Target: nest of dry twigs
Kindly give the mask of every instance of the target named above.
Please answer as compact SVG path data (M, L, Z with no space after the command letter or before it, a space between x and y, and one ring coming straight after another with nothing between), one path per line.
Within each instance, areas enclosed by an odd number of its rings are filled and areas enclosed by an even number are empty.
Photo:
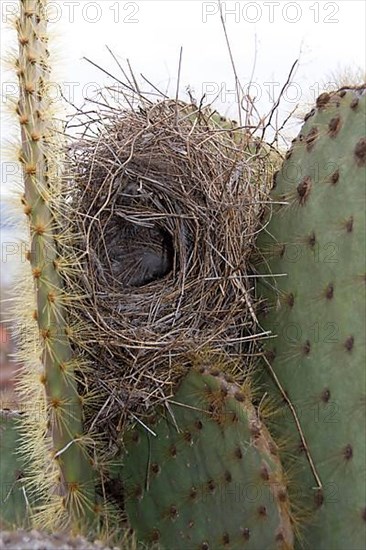
M73 178L71 207L74 225L81 241L78 276L79 293L85 296L75 308L78 330L77 344L88 364L86 387L94 410L91 423L107 426L113 431L119 422L130 415L141 414L152 404L171 394L172 385L190 364L195 354L216 351L236 359L251 353L256 327L248 259L253 246L264 199L267 195L272 174L268 149L255 142L249 132L220 118L214 111L172 100L162 100L155 103L147 102L136 108L106 110L91 131L90 122L85 123L83 136L72 149Z

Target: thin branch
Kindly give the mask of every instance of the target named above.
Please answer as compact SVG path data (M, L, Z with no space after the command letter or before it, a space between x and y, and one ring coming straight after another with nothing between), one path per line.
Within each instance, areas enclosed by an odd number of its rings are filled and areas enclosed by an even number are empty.
M176 88L175 103L175 124L177 127L178 119L178 101L179 93L180 79L181 73L182 59L182 55L183 49L181 45L180 51L178 67L177 84Z
M292 414L306 455L312 472L317 484L317 489L322 490L323 486L320 478L309 450L300 422L295 409L291 401L287 395L280 382L277 376L267 358L263 354L263 359L264 359L270 372L270 374L280 392L282 397L290 409Z
M278 107L280 103L282 97L286 88L291 81L292 76L295 69L297 65L299 60L297 59L296 59L291 68L289 74L285 83L282 88L278 97L270 113L268 122L267 123L263 128L262 130L261 141L264 140L265 133L267 128L271 125L272 118Z
M224 33L226 42L231 63L234 75L235 81L235 88L237 100L238 109L239 123L241 127L243 124L242 120L242 116L240 106L241 105L240 100L240 82L237 73L235 64L229 39L226 27L226 24L223 16L221 0L219 0L220 17L222 26Z

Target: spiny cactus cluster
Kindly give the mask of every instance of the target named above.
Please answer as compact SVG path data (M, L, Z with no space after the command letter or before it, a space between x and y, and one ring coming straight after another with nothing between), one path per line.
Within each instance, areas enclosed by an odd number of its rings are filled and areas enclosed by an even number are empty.
M20 160L24 176L23 208L30 225L29 271L34 289L34 309L27 313L31 336L22 352L24 365L20 387L20 397L43 403L39 419L29 414L2 413L0 418L1 482L1 524L12 527L37 525L53 530L63 526L92 537L99 530L124 548L134 543L126 526L131 526L141 544L164 548L215 550L227 548L286 549L297 547L339 550L361 550L366 539L365 450L365 330L364 199L366 151L365 123L366 101L365 86L321 95L293 144L274 183L270 215L265 216L253 263L259 275L256 289L261 308L259 331L272 333L261 354L259 349L245 357L246 365L238 365L237 360L222 367L214 353L203 361L197 352L191 366L174 364L174 349L169 357L172 367L172 394L146 418L137 418L136 425L121 434L113 463L100 465L98 454L105 443L85 434L81 380L86 373L72 343L70 303L74 297L65 292L65 258L59 254L66 249L59 165L63 158L50 102L45 91L50 76L45 0L22 0L16 24L19 41L19 55L16 62L21 94L15 108L21 132ZM277 404L273 421L262 412L266 394ZM217 118L215 123L234 132L235 125ZM32 360L25 356L34 337ZM111 513L101 514L106 502ZM253 363L253 355L264 359Z

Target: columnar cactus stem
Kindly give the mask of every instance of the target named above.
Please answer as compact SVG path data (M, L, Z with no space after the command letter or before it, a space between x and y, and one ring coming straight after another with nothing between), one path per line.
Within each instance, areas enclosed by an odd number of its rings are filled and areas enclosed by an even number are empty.
M23 199L24 212L29 217L31 245L29 259L31 263L37 300L36 314L42 343L42 362L45 370L41 381L46 389L49 433L52 439L53 457L60 467L60 484L64 505L72 521L78 524L83 516L92 517L95 498L92 466L86 452L82 421L82 409L77 390L71 346L68 340L68 328L65 310L65 296L62 289L62 279L58 270L57 237L58 233L55 204L57 200L57 149L50 110L51 102L47 96L50 68L48 63L46 10L47 0L20 0L20 13L17 22L19 53L17 64L20 92L17 112L21 129L22 142L20 160L23 167L25 192Z

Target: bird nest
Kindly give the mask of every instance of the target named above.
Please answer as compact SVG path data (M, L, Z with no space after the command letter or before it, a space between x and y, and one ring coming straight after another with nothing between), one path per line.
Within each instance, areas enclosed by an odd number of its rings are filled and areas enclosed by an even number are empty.
M72 196L70 202L74 227L81 242L77 283L84 297L75 307L74 316L78 328L75 343L88 366L85 383L89 395L98 396L91 406L95 411L89 418L113 429L123 418L143 414L149 406L171 394L173 384L199 353L217 353L229 357L245 368L244 356L252 353L256 326L248 258L253 247L264 200L268 192L272 175L272 163L268 149L255 140L249 132L218 116L215 111L172 100L163 100L126 109L110 109L90 128L90 123L85 123L84 134L71 150L73 170Z

